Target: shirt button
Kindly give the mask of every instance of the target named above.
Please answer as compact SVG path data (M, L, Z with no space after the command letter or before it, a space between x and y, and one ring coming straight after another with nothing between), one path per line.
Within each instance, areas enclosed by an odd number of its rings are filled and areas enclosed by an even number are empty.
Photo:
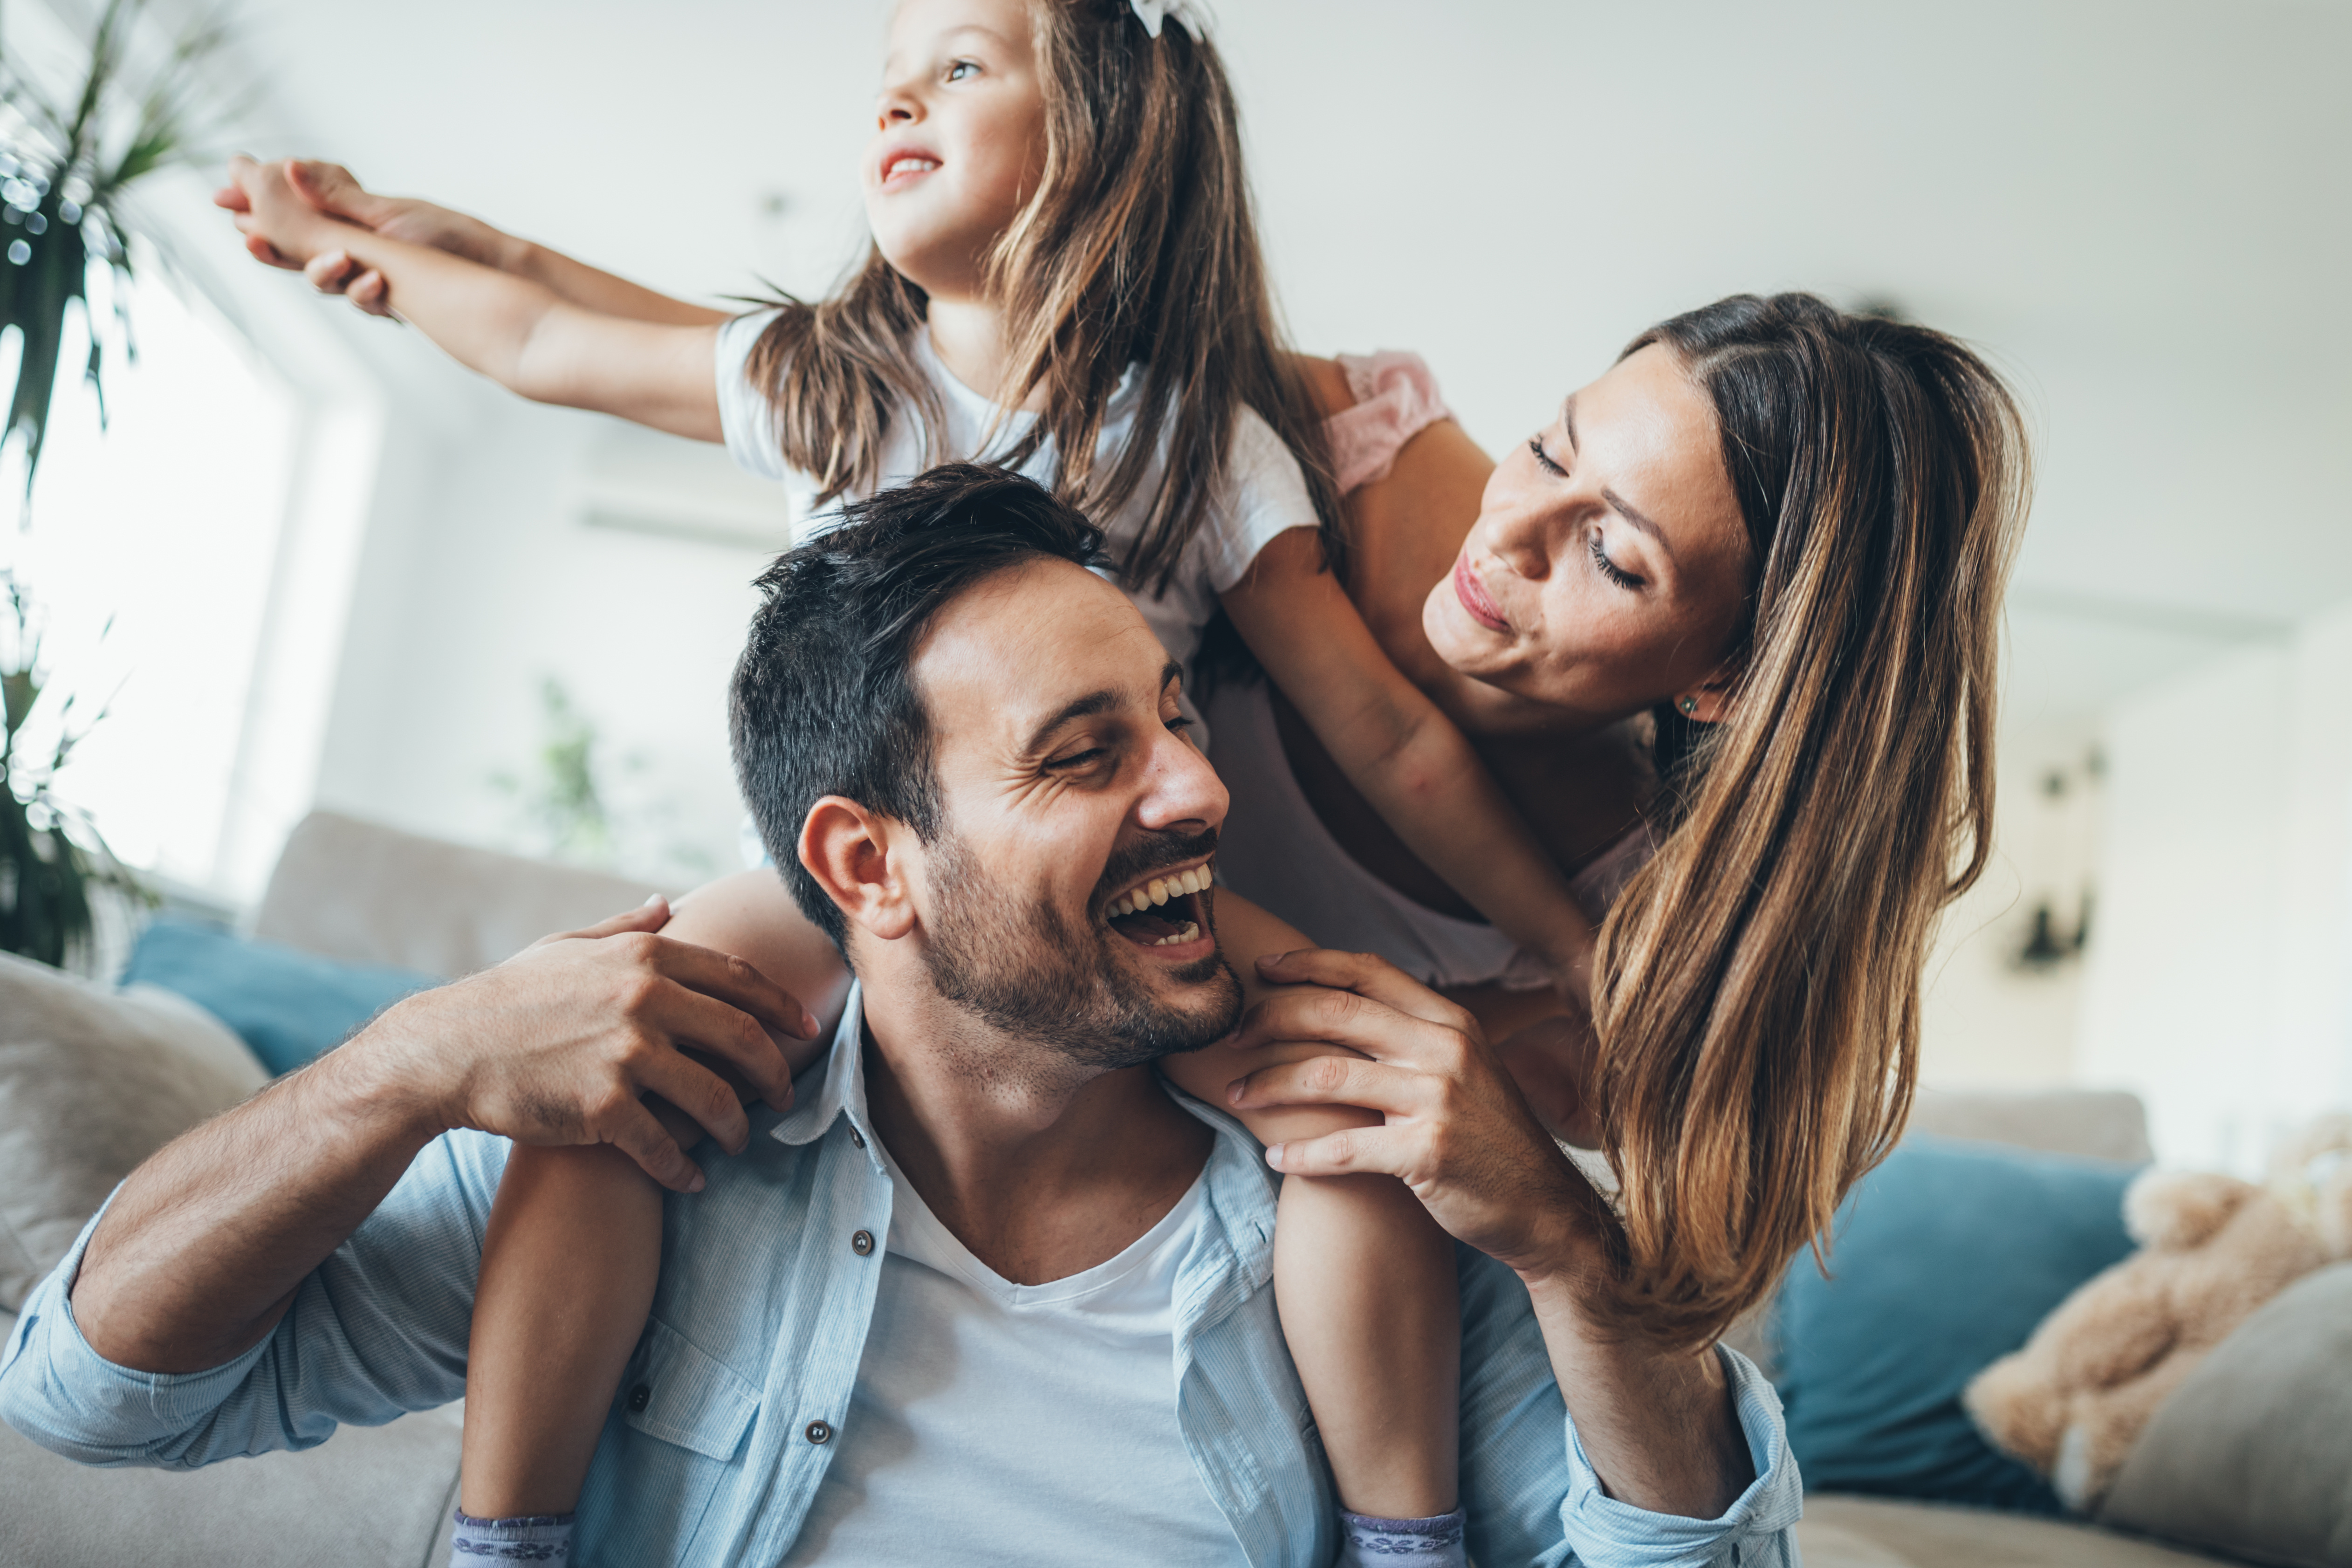
M865 1149L866 1141L861 1133L853 1124L849 1134L855 1147L861 1150Z
M860 1229L854 1233L850 1242L855 1252L861 1257L870 1255L875 1248L875 1238L869 1230Z
M628 1398L628 1409L634 1413L642 1413L647 1406L650 1397L650 1387L646 1384L640 1383L631 1389Z
M812 1421L804 1427L804 1436L811 1444L820 1446L829 1442L835 1431L827 1422L820 1419Z

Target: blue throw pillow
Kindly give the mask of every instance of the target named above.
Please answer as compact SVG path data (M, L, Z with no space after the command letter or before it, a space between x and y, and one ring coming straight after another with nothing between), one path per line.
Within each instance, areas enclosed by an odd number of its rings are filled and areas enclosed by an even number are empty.
M1876 1492L2047 1513L2062 1511L2055 1495L2036 1474L1987 1445L1958 1402L1963 1387L1985 1364L2021 1345L2042 1319L2082 1283L2135 1249L2122 1222L2121 1199L2137 1166L1920 1135L1906 1142L1854 1190L1840 1211L1827 1280L1806 1253L1793 1264L1777 1306L1780 1375L1789 1439L1808 1490Z
M166 921L152 924L140 936L121 977L124 984L144 982L178 993L215 1015L244 1040L272 1074L287 1073L337 1045L388 1006L410 994L443 983L434 977L392 967L331 959L272 943L247 941L218 928Z

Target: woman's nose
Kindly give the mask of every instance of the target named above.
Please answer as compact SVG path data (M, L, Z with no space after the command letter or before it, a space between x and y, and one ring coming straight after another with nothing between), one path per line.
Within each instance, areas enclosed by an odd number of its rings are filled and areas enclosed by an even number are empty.
M1503 509L1487 517L1484 531L1488 549L1512 572L1529 580L1541 580L1549 575L1552 529L1550 517L1539 507L1520 507Z

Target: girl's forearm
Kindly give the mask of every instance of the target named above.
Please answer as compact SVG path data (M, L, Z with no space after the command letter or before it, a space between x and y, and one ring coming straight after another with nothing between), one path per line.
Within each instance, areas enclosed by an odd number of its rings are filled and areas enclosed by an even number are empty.
M1334 757L1365 797L1412 851L1516 943L1549 957L1581 998L1589 994L1590 962L1597 936L1591 922L1574 901L1565 878L1459 730L1430 704L1428 714L1395 744L1351 760L1334 747Z
M541 245L501 235L499 269L544 287L562 301L584 309L625 319L681 326L716 325L730 319L728 313L675 298L590 266Z

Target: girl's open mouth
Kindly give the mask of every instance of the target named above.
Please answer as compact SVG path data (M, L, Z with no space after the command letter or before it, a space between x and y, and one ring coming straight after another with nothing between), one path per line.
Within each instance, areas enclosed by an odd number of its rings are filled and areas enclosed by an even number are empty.
M1147 948L1170 950L1170 956L1211 938L1203 894L1213 882L1209 864L1153 876L1110 901L1105 911L1110 927L1133 945Z

